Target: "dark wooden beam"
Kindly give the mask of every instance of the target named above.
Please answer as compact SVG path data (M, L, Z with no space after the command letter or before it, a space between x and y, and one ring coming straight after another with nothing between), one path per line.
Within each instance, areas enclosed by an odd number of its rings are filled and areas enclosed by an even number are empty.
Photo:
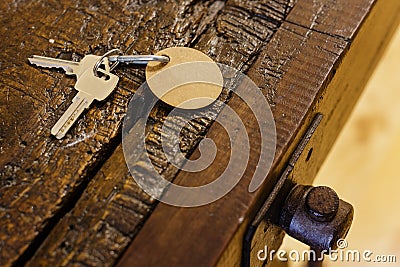
M0 63L0 112L7 115L0 117L0 219L0 264L57 265L114 265L133 240L120 265L146 266L153 265L236 265L240 262L242 238L247 226L270 191L294 148L316 112L323 112L324 120L306 150L313 148L312 160L300 159L292 178L297 182L311 182L353 106L398 20L400 2L396 0L378 1L369 0L337 1L281 0L257 1L183 1L179 3L166 1L134 1L128 5L111 2L93 3L89 1L76 2L38 1L23 4L12 0L0 2L1 32L2 59ZM120 129L129 99L144 80L144 71L125 68L118 71L121 81L116 91L107 101L95 104L78 122L67 137L60 141L50 136L50 128L67 107L75 93L72 89L75 81L56 71L37 69L27 64L27 57L37 54L67 58L79 58L88 53L100 54L116 46L129 53L153 53L170 46L191 46L205 52L215 60L246 72L258 85L273 108L278 134L278 145L274 167L262 188L253 195L246 191L258 152L253 153L245 176L239 185L223 199L207 206L192 209L174 208L160 203L151 215L157 203L138 188L127 170L120 143ZM154 164L168 179L189 184L192 177L172 167L161 152L160 128L170 108L160 104L152 115L147 145ZM190 155L205 134L219 144L224 144L226 136L221 135L221 129L210 121L198 120L182 134L184 152ZM283 234L277 227L265 223L264 241L276 248L280 243ZM221 98L237 109L246 118L248 111L237 98L224 94ZM210 168L205 174L216 171ZM228 159L219 157L221 163Z
M0 107L3 116L0 123L1 127L2 153L0 157L1 205L0 216L3 220L0 232L1 255L0 264L23 263L30 259L41 244L48 236L59 220L75 206L80 207L84 215L87 208L76 204L82 193L93 192L86 188L93 176L118 145L121 125L129 100L138 86L144 81L143 71L125 67L117 73L122 77L118 87L107 101L94 104L63 140L57 140L49 134L51 127L67 108L76 92L72 88L76 80L67 77L61 72L36 68L27 64L27 58L34 54L73 59L78 59L88 53L101 54L117 46L128 53L143 54L153 53L170 46L192 46L208 54L217 61L244 70L248 68L282 22L293 5L291 0L257 1L187 1L177 2L155 1L134 1L128 4L110 2L38 1L23 4L11 0L0 3L2 26L0 32L3 37L0 81L2 97ZM176 176L177 170L171 167L160 153L161 147L157 141L160 134L158 130L168 112L168 108L162 105L153 113L151 135L147 143L157 166L171 181ZM52 250L53 259L58 262L66 252L69 256L64 258L79 262L99 262L106 258L111 264L118 256L118 252L109 257L109 242L99 254L89 252L71 242L62 242L57 250ZM98 216L94 223L106 232L114 231L123 236L115 245L121 245L118 251L122 251L137 230L125 232L117 227L113 229L114 216L119 217L119 213L113 213L116 203L127 198L116 196L118 189L112 189L107 199L110 217L104 221L105 213L97 213L89 216ZM142 223L155 203L134 186L133 192L129 192L128 209L139 219L131 223L131 230ZM191 153L212 122L208 121L199 121L183 135L185 153ZM69 234L80 236L80 227L68 225ZM72 258L73 248L89 256ZM96 199L91 201L93 212L98 212ZM144 203L134 207L135 198ZM117 180L121 182L128 178L126 174ZM96 177L101 178L104 172L100 170ZM225 94L220 99L227 100L229 96ZM108 242L110 236L105 236L103 241ZM88 225L84 233L92 231ZM79 220L71 225L79 225Z
M272 105L277 127L278 141L275 163L263 188L253 194L248 193L247 189L257 158L257 153L252 154L248 167L248 171L232 192L219 201L197 208L178 208L160 203L151 215L121 260L119 266L213 266L218 264L222 266L236 266L240 263L242 240L247 225L273 187L288 158L317 111L325 116L295 168L291 177L293 182L302 183L311 183L362 90L382 52L384 46L398 23L400 7L399 1L298 1L285 21L247 73L259 86ZM257 249L265 244L271 249L278 249L282 236L282 231L266 222L254 243L251 266L263 265L256 258ZM229 141L214 124L206 134L213 139L218 147ZM242 118L248 118L247 111L238 97L233 96L229 103ZM196 184L206 184L213 173L218 172L218 168L210 168L200 175L196 175ZM174 181L179 184L191 184L194 178L192 173L181 172ZM218 158L219 162L227 161L227 158ZM308 157L312 147L312 158Z

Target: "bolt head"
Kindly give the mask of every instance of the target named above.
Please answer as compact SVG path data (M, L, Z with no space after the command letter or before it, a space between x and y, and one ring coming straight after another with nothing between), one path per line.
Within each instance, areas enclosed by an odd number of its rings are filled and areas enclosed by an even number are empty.
M320 222L328 222L332 220L335 216L338 210L339 206L339 198L335 191L329 187L323 186L319 186L311 189L308 193L306 197L306 206L308 213L311 217L313 219Z

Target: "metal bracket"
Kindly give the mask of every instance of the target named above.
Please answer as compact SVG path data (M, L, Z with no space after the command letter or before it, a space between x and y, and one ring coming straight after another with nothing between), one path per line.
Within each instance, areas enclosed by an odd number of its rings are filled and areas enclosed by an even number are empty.
M285 169L281 175L272 191L257 214L255 218L249 226L244 236L242 250L241 267L250 267L250 263L251 257L250 258L252 240L259 224L260 224L265 217L273 202L282 188L285 182L292 171L295 165L315 131L319 125L323 117L322 113L317 113L313 119L309 127L303 136L300 142L293 153Z

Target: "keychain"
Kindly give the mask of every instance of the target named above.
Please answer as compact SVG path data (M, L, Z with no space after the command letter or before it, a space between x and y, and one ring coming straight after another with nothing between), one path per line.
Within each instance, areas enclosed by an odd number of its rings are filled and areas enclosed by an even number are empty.
M162 101L172 106L187 109L195 109L207 106L217 99L222 90L223 78L218 66L213 60L203 53L195 49L183 47L172 47L160 51L155 55L120 55L122 51L118 49L110 50L102 56L87 55L79 62L58 59L49 57L35 56L29 59L29 63L46 68L63 68L67 75L74 75L78 78L75 87L78 92L73 99L72 103L52 128L50 133L59 139L63 138L85 109L89 107L93 100L101 101L108 97L118 84L119 77L111 73L119 63L132 64L147 64L146 71L146 77L150 90ZM207 64L207 69L199 70L186 70L184 64L191 62L206 62L215 64ZM198 83L191 83L187 81L204 81L208 82ZM170 67L175 67L173 71L167 72ZM175 68L181 64L182 68Z
M246 128L242 120L230 106L218 100L223 88L227 91L234 92L250 109L259 128L260 138L260 152L259 161L249 185L249 192L254 192L264 181L274 160L276 141L276 132L273 114L266 99L259 88L248 76L226 65L215 62L205 54L195 49L182 47L171 47L158 52L154 55L138 55L132 56L122 55L119 49L111 50L102 56L88 55L78 62L35 56L29 59L30 63L43 67L64 69L67 75L77 75L75 88L78 92L73 102L50 131L59 139L63 137L84 110L95 100L101 101L108 97L117 85L119 77L111 72L119 63L132 64L147 64L145 73L146 81L136 91L129 103L122 127L122 141L124 157L133 178L143 190L154 198L168 204L183 207L193 207L208 204L226 195L239 181L247 168L247 162L250 156L250 146ZM181 170L188 172L198 172L208 167L214 160L218 150L207 137L198 144L201 157L195 160L188 160L180 147L180 134L186 123L199 118L213 120L224 128L229 137L230 158L225 170L217 179L210 183L196 187L185 187L165 180L156 168L149 168L146 173L147 179L140 175L144 166L152 166L152 161L147 152L146 143L146 125L151 112L160 99L174 108L163 121L160 138L164 154L170 164ZM218 116L201 108L208 107L216 107L219 111ZM169 191L164 194L166 187Z

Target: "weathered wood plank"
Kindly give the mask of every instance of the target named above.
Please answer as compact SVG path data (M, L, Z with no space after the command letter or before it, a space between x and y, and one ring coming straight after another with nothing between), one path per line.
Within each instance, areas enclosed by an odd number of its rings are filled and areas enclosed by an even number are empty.
M42 54L77 59L88 53L101 53L116 46L130 53L150 53L173 45L190 45L202 50L218 61L242 69L247 69L265 43L269 40L289 11L293 3L288 0L272 0L247 3L243 1L188 1L176 2L152 1L144 3L138 1L122 4L111 2L93 3L89 1L74 2L38 1L24 4L12 1L2 1L1 18L3 27L0 33L5 37L2 44L4 54L0 73L2 98L0 108L7 115L1 118L1 145L2 153L0 157L1 205L0 216L3 220L0 234L1 256L0 264L7 265L14 262L23 263L31 256L56 222L72 207L94 173L116 145L123 116L132 92L143 82L143 71L126 68L119 72L122 77L118 88L108 101L96 104L84 115L66 138L59 141L50 136L50 128L67 107L75 93L72 88L75 81L58 72L34 68L28 65L26 59L33 54ZM81 264L91 264L108 259L108 264L112 263L135 232L135 226L143 221L154 201L149 199L135 188L129 190L129 182L123 186L123 193L111 192L108 199L109 204L103 213L98 211L95 201L105 195L95 193L95 198L91 200L93 213L85 217L86 206L80 206L84 218L96 217L93 223L95 230L86 244L80 244L87 250L76 248L83 253L71 252L65 260ZM163 107L154 112L151 139L148 143L150 151L154 152L155 164L172 180L178 171L168 165L165 158L159 156L158 130L168 109ZM183 136L187 154L197 145L199 135L205 132L211 121L200 121ZM129 203L127 208L138 221L117 224L118 210L125 203ZM99 239L95 231L105 231L100 240L106 243L115 231L123 236L103 245L103 250L93 248L93 240ZM55 261L63 259L58 256L75 247L72 243L61 241L59 250L52 253ZM72 235L78 236L84 228L78 227L83 218L67 225ZM109 247L113 244L119 246L109 260ZM104 172L100 170L95 179L103 179L103 186L109 185L103 177ZM122 172L120 182L127 178ZM136 197L142 204L134 205ZM221 100L229 98L225 93ZM72 239L79 243L81 239Z
M293 9L288 18L249 71L249 74L272 103L278 134L278 147L275 164L263 189L253 194L247 193L247 186L252 172L247 172L237 187L221 200L203 207L186 209L159 204L129 248L118 266L177 266L186 266L191 265L212 266L218 263L223 266L235 266L240 262L241 242L247 224L254 214L269 191L291 152L316 112L322 112L325 116L323 122L319 127L313 141L308 146L306 152L313 148L312 162L307 159L308 152L303 156L291 179L297 182L310 183L315 175L347 117L381 54L383 48L399 19L400 3L396 1L352 1L350 6L347 1L300 1ZM216 137L215 141L218 146L227 141L224 137L217 134L219 130L212 127L206 136ZM174 182L181 184L189 184L192 177L187 173L180 173ZM197 176L203 185L216 170L211 168L205 175ZM270 236L280 237L281 232L267 225L266 232ZM281 242L271 239L266 243L273 250ZM234 95L228 104L236 107L241 106L238 100ZM262 265L262 262L253 261L252 266ZM226 159L217 158L220 162Z
M72 89L74 81L63 74L51 71L34 68L27 64L27 58L33 54L40 54L65 56L70 54L76 58L87 53L101 53L112 47L120 47L130 53L149 53L167 46L186 44L184 35L190 36L200 26L205 28L208 23L201 22L201 18L208 18L209 24L219 7L209 1L176 3L156 2L139 5L139 2L126 5L109 2L95 4L88 2L61 2L35 1L27 4L9 1L3 2L1 12L2 24L1 33L4 38L2 42L1 90L2 94L1 112L6 115L1 118L2 153L0 161L1 165L1 209L2 227L0 234L2 265L15 261L47 225L52 223L51 218L56 220L61 207L67 206L75 201L75 193L80 191L102 161L105 154L115 147L115 140L119 140L119 131L125 108L133 90L143 82L143 72L131 69L123 77L118 88L108 101L96 104L82 118L66 138L59 141L50 136L49 129L66 108L75 93ZM198 34L205 30L200 28ZM198 23L191 23L192 19ZM191 14L190 18L185 16Z
M132 184L131 185L131 181L127 181L130 179L124 164L124 161L122 157L121 151L117 149L114 154L110 159L111 163L107 163L104 168L111 170L108 172L104 171L102 167L101 171L93 178L93 182L89 185L88 189L84 194L81 200L77 203L76 207L72 211L72 212L68 214L66 218L61 221L61 222L50 235L50 237L46 241L39 251L38 255L32 260L37 260L37 262L48 263L52 262L53 263L61 263L61 262L65 264L69 263L73 263L77 265L81 264L86 265L92 265L97 264L104 261L105 264L112 264L118 256L123 250L124 248L129 242L137 231L138 230L137 226L143 223L143 218L148 215L149 211L149 207L155 202L153 200L149 199L145 195L138 191L136 186ZM204 47L204 51L208 52L212 56L216 58L219 56L218 60L230 64L233 63L238 64L238 67L243 67L245 70L249 64L255 59L255 57L265 43L261 40L258 46L256 45L242 46L240 42L235 44L235 39L241 40L242 44L243 42L247 43L248 38L250 38L249 44L253 44L253 42L257 42L257 38L251 37L253 35L250 35L245 38L240 39L240 37L237 29L240 29L241 23L246 20L241 21L234 17L229 19L231 20L237 20L236 24L236 28L230 29L227 25L230 23L228 19L220 19L218 24L216 28L212 27L206 34L203 34L207 27L207 24L203 24L197 28L202 30L194 30L189 34L186 33L188 32L182 31L185 32L181 35L175 32L177 36L175 40L177 43L186 45L187 44L196 45L197 49L198 48ZM296 43L297 45L290 46L290 45L284 47L284 49L287 49L286 53L281 53L287 57L280 57L278 56L272 60L270 58L273 50L279 48L281 43L279 42L275 42L274 45L270 45L269 52L265 52L262 59L263 63L262 62L263 66L257 65L262 63L256 63L253 69L253 79L257 80L257 78L254 69L258 66L261 75L258 78L260 79L257 83L263 88L261 89L266 91L266 95L272 104L276 104L278 106L283 105L281 106L287 107L284 102L286 98L281 95L282 91L284 92L286 87L282 86L285 89L275 91L270 89L276 85L282 83L280 79L284 79L283 76L287 76L290 69L291 64L289 63L298 58L298 53L304 56L308 56L307 54L303 54L300 50L296 50L296 48L305 46L306 48L308 45L306 41L312 37L309 37L315 35L320 36L315 31L324 31L323 28L324 27L316 29L316 28L326 24L322 23L315 23L320 19L325 16L314 16L312 12L308 17L307 21L311 23L310 25L314 23L313 30L307 31L306 29L305 33L300 29L295 26L287 28L295 33L293 34L303 36L300 43ZM8 135L3 140L12 141L6 144L2 142L2 148L6 152L10 151L15 148L21 145L23 147L25 146L32 149L32 145L26 141L22 140L20 145L17 141L9 139L16 133L11 131L14 126L19 130L23 130L27 131L30 130L29 127L24 125L23 127L19 126L16 124L18 120L21 116L25 116L28 120L32 114L28 112L33 110L28 104L26 108L26 113L22 114L17 114L21 108L21 106L16 106L11 108L12 113L14 117L13 119L11 118L2 125L10 125L10 128L4 128L4 134L3 131L3 127L1 132L2 138L6 132L5 130L11 129L10 133L7 131ZM141 72L136 73L136 72L131 70L127 70L121 73L124 77L124 82L126 87L127 95L120 97L114 97L112 101L111 107L107 106L108 107L96 107L96 109L99 108L103 110L108 110L113 108L116 103L120 104L123 108L119 109L120 113L116 113L122 116L125 105L126 107L126 102L131 94L132 88L136 88L138 84L142 81L141 78L143 77ZM233 32L233 36L229 37L222 37L227 39L226 42L228 43L233 42L232 46L228 45L223 45L220 47L224 47L223 54L228 53L229 57L227 56L215 55L216 52L213 48L214 46L211 41L207 41L209 37L212 41L216 32L220 33L219 30L222 29L226 29L227 26L229 30L223 30L224 34L225 32L227 36L229 31ZM113 143L106 139L106 146L108 143L110 147L105 146L101 142L105 141L102 139L99 141L96 139L91 141L96 144L100 143L101 147L97 147L92 155L93 151L87 154L95 156L89 157L88 165L92 164L97 166L101 160L99 162L99 158L103 152L106 153L112 150L113 146ZM54 74L51 72L44 71L41 75L45 76L44 80L38 81L38 84L47 84L48 82L55 81L58 83L57 86L61 86L61 83L68 84L70 87L74 82L68 79L68 83L65 83L63 74ZM125 29L121 31L121 35L127 38L123 40L128 44L135 42L137 46L143 49L142 51L146 52L147 47L145 46L152 42L151 41L147 42L141 40L136 42L134 38L127 33L132 33L130 26L124 25ZM79 180L83 180L88 179L91 175L90 170L85 170L85 174L75 174L76 169L73 167L70 169L64 170L62 171L67 173L71 172L76 180L79 175ZM328 31L324 32L328 35L331 35L332 39L336 41L335 37L339 40L343 39L345 41L352 41L352 39L346 39L345 35L340 34L341 30L340 27L336 27L336 32L332 31L332 32ZM49 116L46 112L42 112L42 118L48 119L53 121L44 126L39 126L47 131L48 136L48 130L53 122L56 118L61 112L60 110L58 114ZM208 252L213 251L215 256L210 260L215 260L221 252L226 246L227 242L224 242L217 245L214 250L206 251ZM19 167L18 164L15 164L11 166L7 165L4 165L7 172L7 174L11 174L11 176L16 176L17 172ZM50 203L50 207L53 207L49 213L46 218L51 218L55 214L54 210L58 210L59 207L54 207L54 204L50 201L56 199L55 197L43 203ZM297 117L288 118L284 119L288 114L286 112L281 114L283 118L279 124L283 126L285 122L298 119ZM192 148L197 142L192 140L197 138L196 134L191 133L187 135L191 136L188 148ZM48 222L45 220L38 223L37 230L28 229L31 231L41 231L43 229L43 225L47 225ZM273 74L275 75L268 76L266 80L269 81L263 84L265 77L263 73L265 69L269 69L268 67L273 70L268 74ZM107 121L111 119L109 118L105 120L98 118L102 115L97 114L95 118L96 122L100 124ZM209 11L206 13L210 16L208 20L210 24L216 15L213 11ZM5 163L11 158L9 153L3 153L0 159L5 159ZM313 48L321 49L318 45L321 41L318 37L315 41L316 45L311 45L312 49ZM33 176L26 175L26 179L20 183L25 185L27 182L29 188L29 182L30 182L29 178ZM41 91L37 91L32 93L34 97L38 98L42 97ZM303 28L309 24L303 26L300 22L293 20L291 24L295 24L301 28ZM295 143L296 137L293 137L293 140L288 140L283 137L282 138L286 142L291 142L292 148ZM349 27L345 29L348 33L354 34L354 28ZM160 160L158 163L160 164L160 169L165 168L164 161ZM31 172L35 172L41 168L45 168L45 163L41 163L44 165L41 165ZM76 192L76 188L72 188L67 192L65 192L66 196L72 192ZM50 50L51 53L56 53L62 51L63 47L59 46L59 50L53 51L55 50ZM91 148L93 143L90 143L90 147L89 145L83 146L84 151L90 151L86 148ZM25 54L27 55L21 57L19 62L24 62L29 54ZM107 43L107 37L97 42L102 44ZM6 21L11 19L6 16L2 16L2 18L6 17L5 19L7 26L9 22L11 26L13 23ZM60 205L63 206L68 202L66 199L63 199ZM187 24L187 20L183 19L183 26L179 26L185 28ZM83 132L87 126L83 127L77 128L77 130ZM4 110L10 106L8 102L7 105L1 105L1 108L4 108ZM335 8L332 2L328 2L328 6L331 8ZM67 96L70 100L73 94L70 90ZM386 24L382 24L382 28L386 30L389 26ZM106 134L104 135L108 136L111 134L107 132L108 127L104 127ZM47 174L42 174L41 181L39 182L43 182L43 181ZM15 84L8 80L5 80L8 85L12 85ZM74 44L67 44L67 49L72 50L71 46ZM364 71L357 72L359 76L367 72L363 70ZM13 178L9 181L5 182L7 186L9 182L11 186L12 184ZM175 10L169 11L175 15L177 14L173 12L181 12L181 10L178 11ZM87 117L92 119L91 111L89 111ZM201 126L201 132L205 131L207 127ZM112 168L113 164L119 162L119 166ZM18 76L14 76L16 82L20 81ZM16 61L11 56L8 62ZM76 145L71 140L65 144L71 144ZM81 147L75 151L80 153L83 147ZM10 71L9 72L5 72L8 76L14 72ZM4 91L4 95L7 96L7 87ZM96 131L98 128L93 126L94 129L91 129L91 131ZM74 160L70 160L69 162L73 162L78 159L75 156ZM30 237L37 235L37 232L33 233L35 234L30 234ZM127 17L124 23L128 23L130 22ZM272 80L276 75L279 79L277 80ZM58 164L53 170L59 170ZM137 203L135 199L137 197L141 199ZM370 57L364 62L371 62ZM46 98L40 101L45 102L49 100ZM280 99L281 102L275 103L276 99ZM79 122L84 126L84 119ZM229 63L231 57L236 59ZM114 128L117 133L119 125ZM5 9L1 9L5 11L8 5L4 4ZM135 48L136 50L136 45L132 45L131 49ZM319 164L315 164L314 168L318 168ZM290 137L290 134L295 135L294 133L289 133L291 132L287 129ZM85 48L82 48L83 50L82 54L86 52ZM306 60L301 61L301 63L309 62ZM351 105L347 107L346 111L351 108ZM338 119L341 123L345 120L342 119ZM260 31L254 30L254 32L258 34ZM164 47L164 43L158 46L160 47ZM233 53L231 47L235 47L234 52ZM31 226L31 222L24 224ZM27 66L19 66L19 68L24 68ZM54 98L57 96L51 95L49 98L53 97ZM299 134L303 129L298 129ZM123 220L118 220L120 215ZM308 5L311 6L311 2L307 2ZM23 92L25 91L21 90L26 88L18 88ZM305 10L314 10L312 9L305 8ZM156 48L151 51L157 51L157 46ZM238 50L240 55L235 54ZM59 91L62 92L62 87L60 87ZM40 121L37 117L35 122ZM357 77L357 79L362 80L361 77ZM241 229L247 221L242 224ZM53 251L53 247L55 249L54 253L50 253ZM24 25L26 24L22 24L17 26L18 27ZM58 6L53 6L50 8L55 8ZM240 238L235 238L235 240L240 240ZM131 8L135 9L134 4ZM367 13L368 9L363 10ZM230 11L224 11L223 12L229 13ZM163 114L162 109L159 113ZM118 118L119 122L115 124L120 123L120 118ZM51 180L51 177L55 177L55 175L48 178ZM232 255L237 256L237 253L235 253ZM90 9L96 9L95 6ZM170 37L164 37L169 40ZM96 49L102 49L102 46ZM241 55L244 52L246 56ZM113 110L108 113L112 114ZM241 250L236 247L237 251ZM36 261L33 261L32 264L36 263ZM57 30L61 26L57 26ZM99 27L98 29L100 30L103 28ZM180 38L184 38L183 42ZM88 45L91 42L87 41L87 42ZM111 125L111 126L112 129L115 126ZM21 154L25 154L24 150ZM97 167L93 167L93 169L97 169ZM37 197L33 200L37 201ZM8 216L6 212L4 216ZM72 31L68 34L73 34ZM322 40L325 40L324 37L322 37ZM326 139L321 139L322 142ZM83 140L77 140L80 141L86 142ZM378 48L374 46L375 50ZM89 124L89 131L91 126ZM84 160L87 159L85 155ZM33 162L37 165L39 163ZM123 91L121 88L118 90ZM117 135L113 132L114 136ZM333 138L334 134L330 137ZM67 148L64 149L70 149L68 146ZM140 8L137 5L136 8ZM393 10L398 11L395 9L390 9ZM338 11L337 14L341 14ZM112 36L118 36L116 34ZM192 40L191 36L194 36ZM118 38L114 39L118 41ZM86 47L83 44L82 47ZM322 46L322 50L325 48ZM289 69L285 69L286 66ZM48 75L52 75L49 78ZM4 97L3 99L9 99ZM344 111L343 114L347 114ZM8 150L4 149L8 147ZM57 147L52 149L58 149ZM25 148L21 149L29 150ZM125 182L124 179L128 179ZM244 186L243 189L247 189ZM42 193L44 191L38 191ZM237 8L240 10L242 8ZM300 63L295 63L299 65ZM13 98L18 98L17 96ZM102 151L101 153L97 151ZM75 232L75 227L77 229ZM1 258L3 259L3 254ZM190 3L189 6L193 3ZM14 27L17 27L15 24ZM322 36L325 36L323 33ZM0 192L4 192L5 191L0 191ZM221 1L221 5L223 4ZM42 24L42 28L44 27ZM235 38L235 34L237 35ZM268 34L265 36L269 36ZM283 38L281 41L285 39ZM301 69L302 71L305 69ZM298 78L300 77L294 76ZM28 81L24 81L25 83ZM286 92L288 92L287 88ZM98 133L102 133L101 131ZM82 137L82 133L80 137ZM116 179L115 181L112 179ZM56 185L56 187L60 185ZM10 255L6 255L7 257ZM358 13L361 14L362 12ZM237 17L241 18L240 16ZM227 20L228 22L224 21ZM30 22L33 23L33 21ZM295 30L292 29L295 28ZM374 36L380 36L379 35ZM207 36L210 35L210 37ZM313 53L310 54L313 55ZM3 62L2 65L3 68ZM365 65L368 66L368 64ZM280 70L283 69L283 71ZM3 92L3 90L0 91ZM285 114L285 116L282 115ZM52 146L58 146L57 145ZM329 148L329 146L326 147ZM6 177L6 175L3 176ZM173 175L170 176L173 177ZM85 184L82 185L85 186ZM2 197L3 200L3 194ZM6 252L9 253L9 251Z

